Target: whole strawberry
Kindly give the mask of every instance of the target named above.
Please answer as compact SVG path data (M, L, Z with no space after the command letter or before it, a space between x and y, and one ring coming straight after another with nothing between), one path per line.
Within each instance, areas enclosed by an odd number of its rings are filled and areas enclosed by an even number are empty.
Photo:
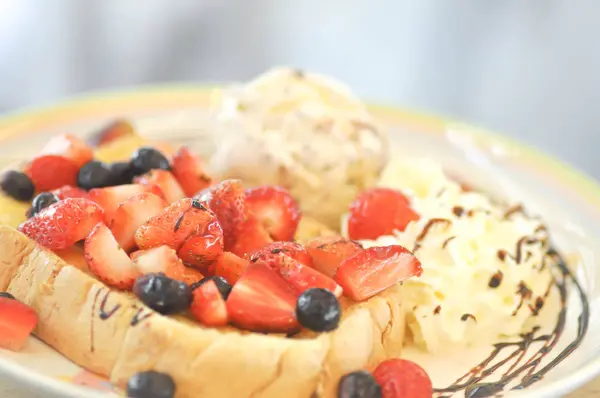
M373 373L375 379L381 387L382 391L382 398L431 398L433 393L432 383L428 375L425 370L415 363L407 360L399 359L391 359L383 362L377 367Z

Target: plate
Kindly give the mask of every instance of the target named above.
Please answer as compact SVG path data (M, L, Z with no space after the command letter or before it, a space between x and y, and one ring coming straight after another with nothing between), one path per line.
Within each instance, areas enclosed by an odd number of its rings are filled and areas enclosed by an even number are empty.
M542 216L549 227L554 243L567 260L569 272L576 277L581 289L566 276L565 284L567 293L565 300L564 325L558 336L552 332L557 323L557 312L545 314L542 328L535 337L549 335L527 344L527 352L510 355L520 346L511 344L482 368L472 370L493 352L494 347L490 346L453 352L442 357L433 357L408 348L406 355L423 365L429 372L438 391L436 397L491 395L492 389L466 390L458 388L466 379L480 383L494 382L501 377L510 379L501 393L508 397L538 397L559 396L574 390L600 373L600 277L596 267L600 252L597 244L600 233L600 187L587 176L558 161L504 137L461 123L385 106L372 106L371 110L382 127L388 130L395 157L406 154L430 157L442 163L449 173L499 198L506 198L524 203L529 212ZM67 132L86 136L114 118L129 118L143 135L192 144L208 155L211 151L205 124L209 96L206 87L147 87L131 92L108 93L75 99L54 107L23 112L0 119L0 159L5 163L28 158L54 134ZM0 352L0 373L16 382L45 393L65 397L114 397L112 386L104 379L81 369L41 342L33 339L22 353ZM522 390L511 389L525 380L528 387ZM545 374L539 378L526 378L530 369L532 374ZM462 375L467 376L462 382L454 383ZM446 388L459 385L454 393ZM482 371L487 376L479 380Z

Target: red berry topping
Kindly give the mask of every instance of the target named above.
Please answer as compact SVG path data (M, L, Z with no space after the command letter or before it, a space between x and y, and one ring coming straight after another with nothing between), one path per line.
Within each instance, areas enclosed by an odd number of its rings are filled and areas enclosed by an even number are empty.
M300 244L295 242L274 242L265 246L261 249L253 253L250 257L250 261L255 262L260 259L264 259L273 255L282 254L286 255L307 266L312 267L313 265L313 261L311 257L304 247Z
M348 234L351 239L375 239L383 235L391 235L394 230L403 231L410 222L418 220L419 216L411 208L408 199L401 193L395 190L384 188L375 188L362 192L354 202L350 205L350 215L348 221Z
M137 268L142 274L157 273L162 272L169 278L181 281L190 284L198 282L204 278L204 277L198 270L185 266L178 256L174 249L164 245L158 247L146 250L140 250L132 253L131 257Z
M118 139L127 136L134 135L135 131L132 125L128 121L124 120L117 120L112 122L97 132L93 138L93 143L98 146L105 145Z
M415 363L404 359L391 359L380 363L373 373L374 377L381 387L382 391L382 398L431 398L433 393L432 383L428 375L425 370Z
M106 222L110 222L114 218L114 214L120 204L124 202L131 197L142 194L147 192L157 194L157 187L152 187L144 186L137 184L127 184L123 185L103 188L98 188L90 190L88 194L90 199L104 209ZM158 196L162 196L162 192L158 188Z
M260 249L273 242L265 226L252 216L247 221L242 224L239 233L234 243L230 249L230 251L238 256L245 258L249 258L250 255Z
M40 151L39 156L48 155L58 155L66 158L70 160L79 168L89 161L93 159L93 150L85 141L78 137L67 134L63 134L51 138L43 149Z
M89 197L88 192L80 188L75 187L71 186L64 186L60 188L53 191L54 194L61 200L68 198L83 198L88 199Z
M50 191L68 185L75 186L77 181L77 175L79 170L79 166L69 159L60 155L45 155L36 157L23 171L29 176L38 192Z
M320 237L312 240L306 244L306 250L312 258L315 269L328 276L333 278L341 263L346 259L353 256L363 250L362 246L357 242L334 236L329 236L325 237Z
M0 297L0 347L14 351L19 351L24 347L29 337L37 323L38 317L35 311L30 307L25 304L18 301L13 298L5 297Z
M340 265L335 275L335 279L342 287L345 295L356 301L361 301L371 297L385 289L412 276L420 276L422 272L421 262L408 250L400 245L393 245L384 247L374 247L366 249L343 261Z
M134 182L142 185L151 187L155 185L159 187L168 203L172 203L184 198L185 195L181 187L171 172L160 169L152 169L151 171L141 176L134 178Z
M225 326L228 322L228 316L226 304L216 284L213 280L210 280L198 286L193 292L193 300L190 309L190 313L201 323L206 326L210 326L214 327Z
M19 226L19 230L30 238L42 245L52 250L59 250L68 248L80 240L84 239L94 227L97 223L103 221L103 210L96 204L86 199L76 198L68 198L43 209L33 217L29 219Z
M203 272L208 273L213 263L223 251L223 234L222 229L215 217L200 234L192 236L185 241L178 251L178 255L185 264L193 266Z
M179 149L173 156L171 163L172 165L172 172L182 188L186 196L191 197L203 190L211 185L212 181L211 177L206 172L202 160L197 156L191 152L188 148L184 146Z
M246 195L246 205L248 209L266 228L273 240L280 241L288 241L293 239L300 220L300 211L296 203L287 190L277 186L264 186L247 190Z
M223 277L226 281L232 285L236 283L249 266L249 262L245 259L241 258L230 252L223 252L217 259L211 268L209 273L218 276Z

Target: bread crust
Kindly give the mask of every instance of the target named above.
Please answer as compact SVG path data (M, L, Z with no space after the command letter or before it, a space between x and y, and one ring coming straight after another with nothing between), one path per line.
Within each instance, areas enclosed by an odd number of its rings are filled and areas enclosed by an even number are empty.
M181 317L166 317L152 311L131 294L110 289L81 269L68 264L59 257L10 227L0 225L0 291L8 291L18 299L32 306L39 314L40 320L35 331L36 336L82 367L107 377L121 388L134 373L152 369L170 374L176 382L178 398L204 397L293 398L336 397L338 379L345 373L359 369L371 369L384 359L401 355L405 321L401 286L397 285L361 304L343 300L344 314L339 328L334 332L318 334L304 333L294 338L245 332L232 328L217 329L204 327Z

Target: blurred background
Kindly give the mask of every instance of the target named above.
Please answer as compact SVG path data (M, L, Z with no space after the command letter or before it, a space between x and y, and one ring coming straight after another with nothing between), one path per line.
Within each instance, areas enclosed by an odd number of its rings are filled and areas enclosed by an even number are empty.
M167 82L220 82L250 78L275 65L297 66L333 75L349 84L362 98L459 118L515 137L566 160L600 178L600 158L595 151L599 145L600 105L600 47L596 44L600 29L596 12L597 0L560 1L556 0L451 1L427 0L129 0L0 0L0 113L28 106L44 104L85 92Z

